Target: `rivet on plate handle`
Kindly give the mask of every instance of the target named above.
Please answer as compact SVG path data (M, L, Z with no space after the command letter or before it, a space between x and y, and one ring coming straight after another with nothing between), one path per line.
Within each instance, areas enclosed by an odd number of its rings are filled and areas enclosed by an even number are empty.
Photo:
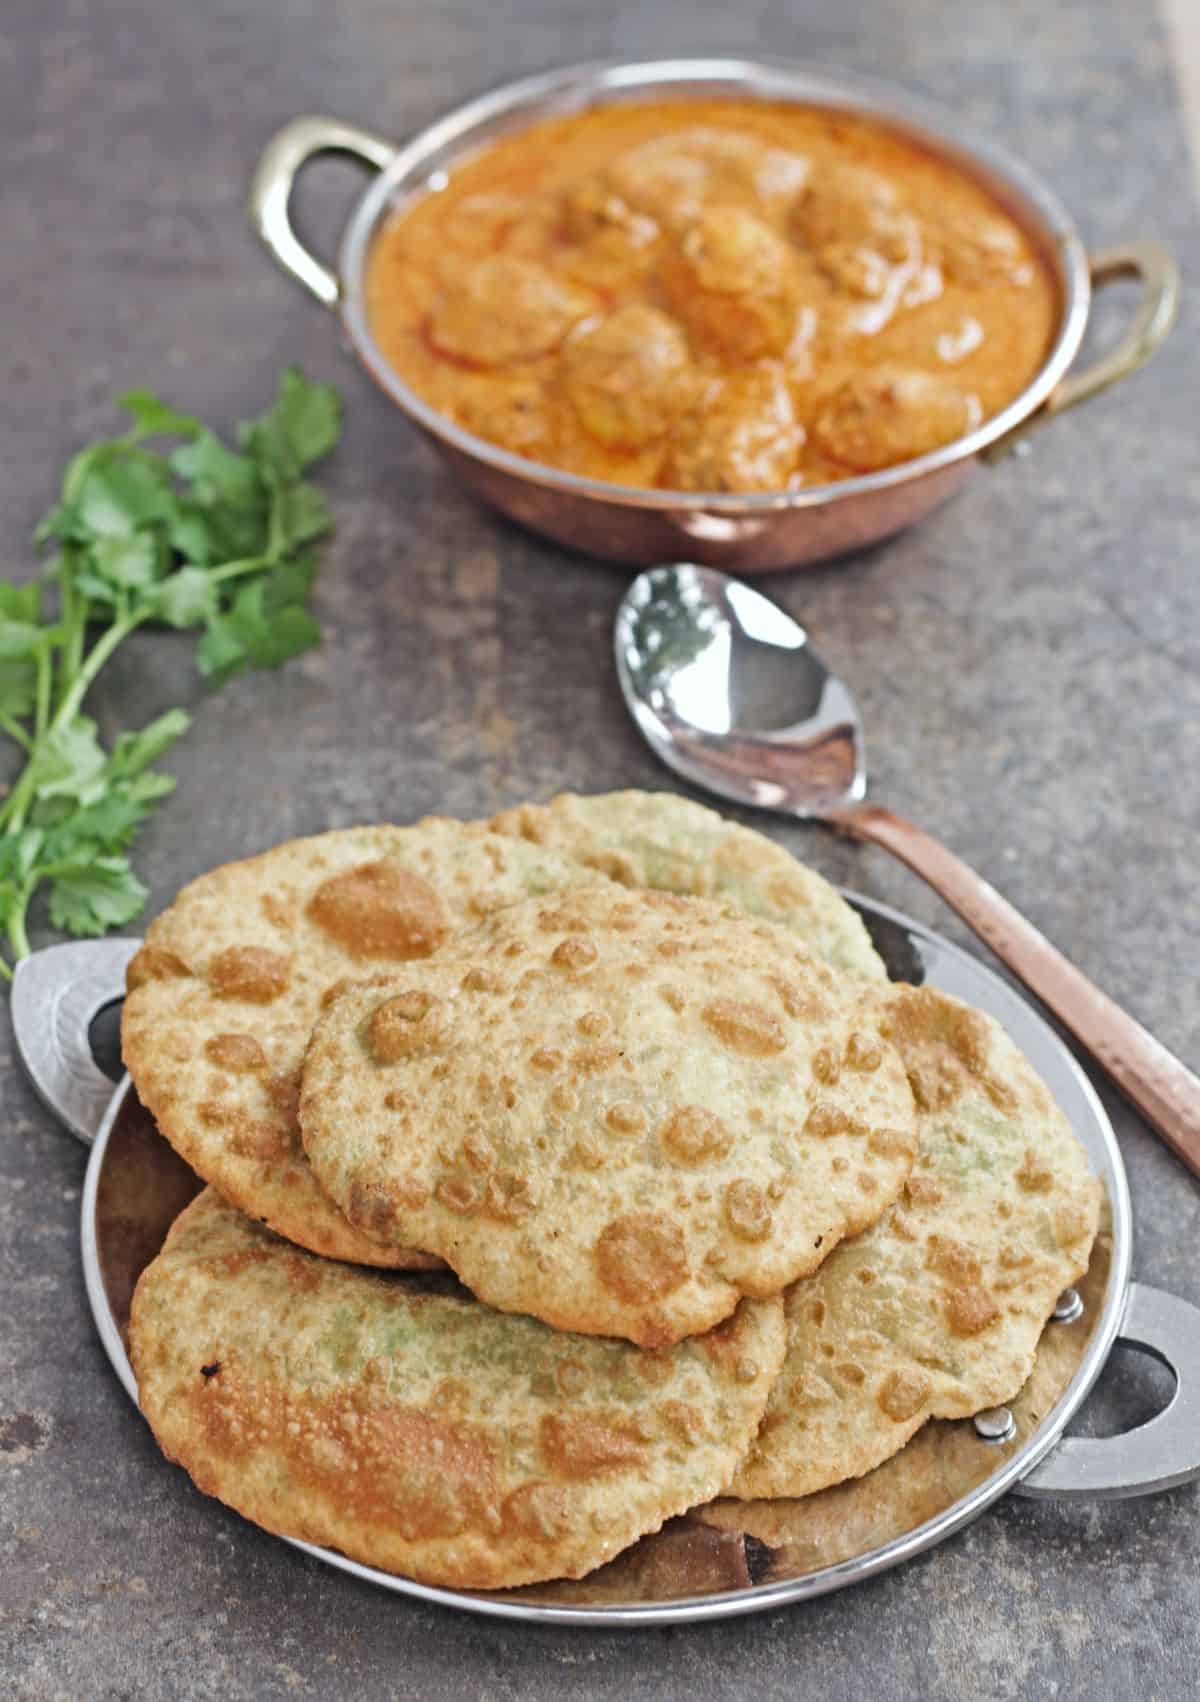
M1016 1423L1010 1408L1006 1404L979 1412L974 1419L974 1428L980 1439L991 1444L1001 1444L1012 1440L1016 1433Z
M975 1431L980 1440L990 1444L1006 1444L1015 1437L1017 1429L1016 1421L1009 1405L1000 1405L982 1411L975 1415L973 1422ZM1084 1309L1083 1302L1076 1288L1068 1287L1062 1291L1051 1314L1051 1320L1056 1323L1069 1324L1081 1317Z
M305 286L324 306L335 307L341 294L338 276L303 245L292 227L290 205L295 181L304 166L322 153L344 153L382 171L398 152L394 144L371 132L328 116L308 116L294 120L277 132L265 146L254 172L249 195L249 214L256 230L283 269Z
M1051 1315L1053 1322L1068 1324L1075 1322L1082 1316L1084 1309L1083 1301L1077 1289L1069 1287L1062 1291Z
M92 1056L89 1038L90 1025L98 1012L125 994L125 969L142 944L139 939L112 939L77 941L46 948L18 962L14 974L10 1005L17 1052L40 1098L77 1138L91 1146L116 1088L113 1082L99 1069Z
M1081 372L1067 374L1038 411L983 449L980 458L992 464L1003 458L1048 421L1135 372L1149 360L1166 338L1177 317L1180 289L1179 266L1164 245L1150 237L1112 246L1089 255L1089 268L1093 291L1123 277L1142 281L1142 293L1132 323L1115 348Z
M1152 1355L1171 1370L1176 1380L1175 1392L1165 1408L1146 1423L1122 1434L1103 1438L1065 1437L1015 1488L1016 1493L1034 1498L1113 1499L1145 1495L1181 1485L1200 1478L1200 1309L1181 1298L1140 1283L1132 1283L1117 1340Z

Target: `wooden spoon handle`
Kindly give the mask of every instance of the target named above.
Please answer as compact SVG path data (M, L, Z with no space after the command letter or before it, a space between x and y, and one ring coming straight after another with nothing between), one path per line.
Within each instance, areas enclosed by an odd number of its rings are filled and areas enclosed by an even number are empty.
M845 835L883 847L921 876L970 926L1093 1055L1133 1105L1194 1174L1200 1175L1200 1080L1130 1015L1122 1010L1073 965L996 890L936 840L906 820L879 806L864 803L831 812L825 819Z

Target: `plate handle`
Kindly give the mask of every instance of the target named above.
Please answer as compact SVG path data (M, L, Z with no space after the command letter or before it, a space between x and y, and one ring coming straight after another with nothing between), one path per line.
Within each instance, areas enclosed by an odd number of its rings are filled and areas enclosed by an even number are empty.
M1145 1284L1132 1283L1117 1339L1154 1357L1174 1373L1176 1388L1166 1407L1146 1423L1120 1435L1104 1438L1067 1437L1015 1487L1015 1493L1035 1498L1108 1500L1151 1494L1185 1484L1200 1477L1200 1309L1181 1298Z
M1093 291L1117 279L1139 279L1143 290L1130 327L1114 348L1081 372L1068 374L1037 412L986 447L979 458L991 463L1003 458L1034 430L1138 370L1152 357L1173 327L1177 315L1180 291L1180 269L1168 249L1154 238L1142 238L1094 252L1087 257Z
M282 268L308 289L324 306L335 307L342 291L337 275L302 244L292 227L290 205L296 179L306 163L326 152L343 153L382 171L398 152L394 144L366 130L326 116L305 116L292 121L276 133L266 145L255 168L249 195L249 214L256 231Z
M139 939L109 938L101 940L68 942L41 950L19 961L14 972L10 1005L17 1052L40 1098L78 1139L91 1146L116 1087L93 1060L89 1037L91 1023L101 1009L124 996L126 968L142 943Z

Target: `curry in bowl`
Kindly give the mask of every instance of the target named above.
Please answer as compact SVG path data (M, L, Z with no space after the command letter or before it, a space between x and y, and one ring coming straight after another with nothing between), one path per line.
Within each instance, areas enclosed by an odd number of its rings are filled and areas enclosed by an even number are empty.
M366 302L371 331L386 360L425 403L477 436L533 461L624 486L710 492L772 492L825 484L907 461L959 439L1021 395L1047 358L1061 311L1055 279L1023 228L978 181L952 163L864 116L788 103L729 99L605 106L547 120L493 142L389 217L376 238L367 267Z

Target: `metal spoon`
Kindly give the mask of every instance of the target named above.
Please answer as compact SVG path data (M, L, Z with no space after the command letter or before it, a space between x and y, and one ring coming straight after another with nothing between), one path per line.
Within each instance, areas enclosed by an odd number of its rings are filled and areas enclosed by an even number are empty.
M746 585L710 569L680 563L648 570L635 579L619 608L615 627L616 664L624 698L639 728L662 761L696 785L736 801L827 823L850 837L882 846L923 877L1094 1056L1135 1107L1193 1172L1200 1176L1200 1080L1084 976L994 889L935 839L886 809L866 802L865 746L859 712L850 691L813 652L804 629L774 603Z

